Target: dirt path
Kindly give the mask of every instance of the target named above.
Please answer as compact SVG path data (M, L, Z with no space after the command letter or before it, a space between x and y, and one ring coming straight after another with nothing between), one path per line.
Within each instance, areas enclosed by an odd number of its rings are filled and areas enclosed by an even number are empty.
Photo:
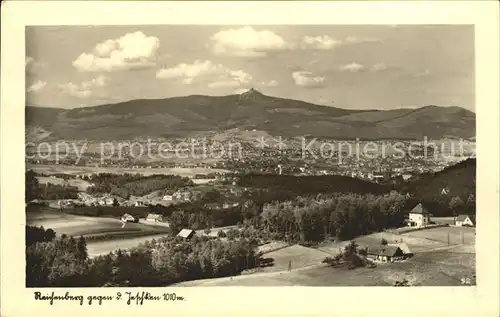
M297 273L298 272L313 269L313 268L325 266L325 264L320 263L298 268L292 269L291 271L285 270L284 271L255 273L244 275L240 275L229 277L216 278L191 281L181 282L172 286L188 287L186 286L214 286L221 283L232 282L237 282L243 280L253 279L266 278L282 275Z
M153 239L157 239L168 236L170 234L159 234L147 236L127 239L112 240L104 241L88 242L87 247L89 258L92 258L101 255L107 254L111 252L115 251L119 249L128 249L136 247L145 242Z

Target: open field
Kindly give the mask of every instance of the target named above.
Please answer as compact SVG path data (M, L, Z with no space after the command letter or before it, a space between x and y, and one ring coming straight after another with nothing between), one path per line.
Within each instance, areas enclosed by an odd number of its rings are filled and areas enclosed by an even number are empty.
M406 233L401 235L403 236L417 239L421 238L440 243L448 244L448 238L450 245L461 244L468 244L475 245L475 228L461 227L440 227Z
M133 236L142 235L154 235L160 233L168 233L170 229L157 226L153 226L137 223L128 223L124 226L120 220L115 218L79 216L46 209L46 210L38 212L26 212L27 217L26 224L34 226L42 226L47 229L53 229L58 235L65 234L75 236L95 237L101 235L107 235L111 240L116 234L116 238L124 239L127 235ZM95 243L89 240L89 244Z
M87 245L88 254L90 258L92 258L100 255L104 255L119 249L125 250L126 249L130 249L136 247L145 242L154 239L158 239L169 235L166 233L164 234L157 234L145 236L128 238L124 239L115 240L99 241L90 241Z
M198 174L201 175L213 173L227 173L227 170L221 169L197 167L193 168L183 168L179 167L171 168L129 168L107 167L96 167L76 166L54 165L49 165L27 164L26 170L33 170L36 172L47 174L56 173L63 173L75 175L99 173L112 173L119 174L130 173L134 174L138 173L144 175L162 174L167 175L177 175L185 177L193 177Z
M427 240L425 237L414 237L406 235L399 235L387 232L380 232L364 236L354 239L361 247L381 245L380 244L383 239L387 240L389 244L394 243L405 243L414 252L419 252L442 247L447 246L445 242ZM341 242L337 242L325 243L320 246L319 249L330 254L334 255L338 254L343 247L349 243L349 241L343 241Z
M455 224L454 217L431 217L431 221L435 222L437 224L444 224L453 225Z
M223 278L192 281L180 283L175 286L392 286L397 280L407 279L412 286L460 286L462 278L472 278L475 274L475 255L442 251L420 253L405 262L380 264L375 268L359 268L351 271L346 268L335 268L319 263L306 267L296 269L292 267L292 271L278 271L266 273L259 273Z
M349 241L323 243L316 249L295 245L265 254L264 258L275 258L275 266L259 269L253 273L225 278L191 281L178 284L180 286L326 286L392 286L395 282L404 279L408 280L410 285L421 286L461 286L463 278L470 278L475 284L475 268L476 264L474 238L475 228L445 227L439 227L398 235L386 232L380 232L356 238L355 241L361 246L379 245L382 238L386 239L389 243L400 242L406 243L415 255L411 258L401 262L391 263L379 263L376 268L359 268L351 271L345 268L332 268L320 262L327 256L335 256ZM461 238L451 239L448 246L448 233ZM292 261L292 271L288 272L288 261ZM461 244L462 233L465 237L465 244Z
M306 267L320 263L326 257L330 255L320 250L319 250L298 245L294 245L283 248L267 253L262 257L267 258L274 258L274 265L268 267L260 268L258 272L275 272L284 271L288 270L289 261L291 261L292 268L301 268Z

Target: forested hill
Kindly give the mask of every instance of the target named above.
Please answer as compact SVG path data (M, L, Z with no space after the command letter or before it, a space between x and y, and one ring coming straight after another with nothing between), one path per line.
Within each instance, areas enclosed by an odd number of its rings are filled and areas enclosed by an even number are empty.
M462 212L475 213L476 179L476 158L470 158L446 168L439 172L435 173L423 174L415 180L401 186L396 189L402 193L411 193L414 199L426 203L431 206L439 212L447 213L451 213L453 204L463 205Z
M417 109L406 108L386 110L362 110L346 109L319 105L297 100L268 96L252 89L240 95L214 96L203 96L197 95L160 99L142 99L84 108L66 109L43 108L27 106L26 111L26 121L27 133L31 138L66 139L76 138L93 140L112 139L132 139L138 137L161 137L182 136L213 131L217 132L235 129L266 131L272 135L293 136L307 135L342 139L420 139L426 136L433 139L451 137L470 138L475 136L475 113L460 107L425 105Z
M476 184L476 159L471 158L446 168L439 172L435 173L423 174L416 180L402 186L400 191L412 193L417 197L424 199L435 198L442 196L457 196L466 201L470 194L475 194ZM448 193L443 195L443 189Z
M253 173L240 176L238 183L239 186L285 191L292 193L296 196L299 195L307 195L321 193L327 194L336 192L362 194L380 194L389 192L389 188L385 186L350 177L337 175L305 176L280 175L268 174L257 174Z

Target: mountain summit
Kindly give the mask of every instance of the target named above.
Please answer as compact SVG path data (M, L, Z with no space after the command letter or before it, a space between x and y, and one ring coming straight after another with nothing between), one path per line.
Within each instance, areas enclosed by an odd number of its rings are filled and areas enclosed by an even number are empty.
M253 88L252 88L247 91L241 94L240 95L239 99L240 101L249 100L256 100L262 97L264 97L266 96Z
M233 128L265 131L273 135L326 137L341 139L422 139L426 136L431 139L450 137L470 138L475 136L475 113L462 108L452 107L427 106L415 109L373 110L354 110L318 105L297 100L267 96L252 88L240 95L212 96L195 95L162 99L141 99L112 104L67 110L61 109L34 107L26 106L26 123L27 131L43 131L42 138L103 140L108 139L132 139L138 137L158 137L187 136L193 133L199 133L229 130Z

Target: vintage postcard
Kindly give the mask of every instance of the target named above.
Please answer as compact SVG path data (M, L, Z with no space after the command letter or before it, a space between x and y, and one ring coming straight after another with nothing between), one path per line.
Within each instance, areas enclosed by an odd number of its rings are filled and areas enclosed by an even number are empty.
M160 3L8 3L2 14L2 128L2 316L28 316L31 308L45 317L61 309L72 315L115 313L130 307L125 314L170 312L174 315L209 313L229 315L242 311L249 314L315 316L341 312L345 315L471 315L498 316L498 33L498 7L488 3L330 3L324 2L256 3ZM373 310L386 300L397 301L393 309ZM244 308L248 298L258 298L253 308Z

